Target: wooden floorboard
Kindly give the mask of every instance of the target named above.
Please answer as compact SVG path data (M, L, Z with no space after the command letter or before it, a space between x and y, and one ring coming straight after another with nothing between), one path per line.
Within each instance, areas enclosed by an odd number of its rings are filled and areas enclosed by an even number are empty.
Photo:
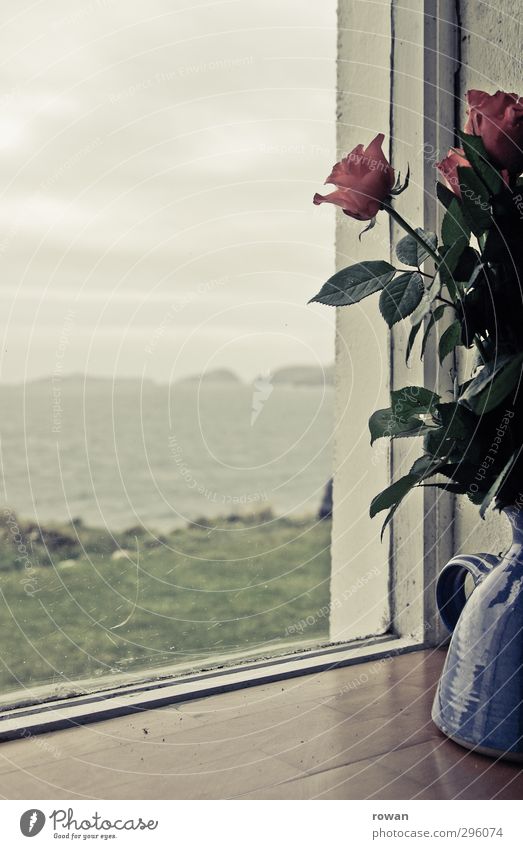
M413 653L225 694L123 718L0 744L0 797L8 799L142 799L248 799L523 799L523 771L517 766L470 753L443 737L429 719L432 698L444 655L438 650Z

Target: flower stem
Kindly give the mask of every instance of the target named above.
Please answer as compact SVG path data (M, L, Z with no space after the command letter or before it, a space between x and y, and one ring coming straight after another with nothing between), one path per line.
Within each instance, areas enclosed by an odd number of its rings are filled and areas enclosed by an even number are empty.
M436 299L445 304L455 309L457 309L456 308L455 304L451 301L441 296L437 296L437 298Z
M441 260L441 258L423 238L416 231L397 211L394 207L385 201L382 206L396 222L411 236L418 242L438 265Z

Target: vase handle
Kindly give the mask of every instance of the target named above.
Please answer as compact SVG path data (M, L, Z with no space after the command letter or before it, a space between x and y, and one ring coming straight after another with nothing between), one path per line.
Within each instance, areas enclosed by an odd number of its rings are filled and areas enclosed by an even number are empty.
M465 591L465 581L468 575L472 577L475 588L490 572L500 562L501 558L495 555L482 553L473 555L459 555L450 560L443 569L437 581L436 590L436 598L441 618L449 631L453 631L468 598Z

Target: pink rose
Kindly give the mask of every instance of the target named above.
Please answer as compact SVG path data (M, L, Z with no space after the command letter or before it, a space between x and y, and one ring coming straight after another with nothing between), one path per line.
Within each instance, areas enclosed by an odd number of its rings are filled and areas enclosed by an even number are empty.
M389 196L395 180L394 171L382 152L383 134L378 134L365 150L361 144L334 166L330 175L324 183L336 185L336 191L324 196L315 193L313 201L315 205L327 202L340 206L345 214L362 221L373 219Z
M445 158L440 162L435 165L443 176L446 183L456 196L461 199L461 192L459 178L457 171L458 167L470 167L470 164L466 158L463 149L459 148L451 148Z
M512 176L518 176L523 170L523 103L517 94L498 91L494 95L478 90L467 91L468 108L466 125L464 129L466 133L481 137L486 150L494 165L499 169L507 169Z

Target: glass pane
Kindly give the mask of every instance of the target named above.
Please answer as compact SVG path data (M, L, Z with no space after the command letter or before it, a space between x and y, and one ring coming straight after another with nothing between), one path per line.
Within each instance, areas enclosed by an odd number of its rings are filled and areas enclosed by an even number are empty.
M3 490L0 517L0 696L4 702L45 692L69 693L93 678L97 686L191 668L328 641L330 561L329 491L333 405L334 312L306 304L334 268L334 218L332 209L312 207L311 198L335 157L335 3L261 2L113 2L32 4L7 0L3 30L3 106L0 121L3 328L0 429Z

